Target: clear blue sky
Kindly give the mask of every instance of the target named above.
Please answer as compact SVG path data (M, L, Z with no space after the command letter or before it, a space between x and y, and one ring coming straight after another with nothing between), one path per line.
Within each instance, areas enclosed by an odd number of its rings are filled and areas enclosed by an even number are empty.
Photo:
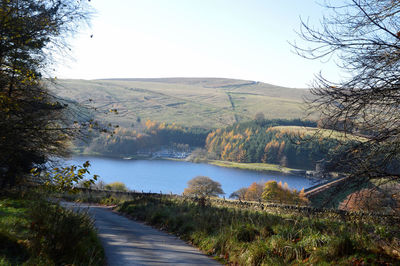
M306 87L313 80L313 75L321 70L329 76L336 78L336 68L331 62L309 61L296 55L287 41L300 40L294 31L299 29L299 16L305 19L309 18L312 24L317 25L323 10L314 0L158 0L92 0L91 4L97 12L91 23L91 27L75 37L71 42L73 59L60 63L55 74L59 78L81 78L85 79L108 78L182 77L222 77L255 80L290 87Z

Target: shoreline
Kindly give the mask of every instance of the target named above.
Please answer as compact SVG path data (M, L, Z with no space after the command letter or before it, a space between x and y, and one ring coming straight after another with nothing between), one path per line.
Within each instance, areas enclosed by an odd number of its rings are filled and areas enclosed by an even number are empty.
M228 168L255 171L271 173L275 173L287 175L303 175L306 177L305 172L306 174L306 170L296 169L284 167L279 166L279 165L263 163L242 163L226 161L216 160L211 160L206 163L213 165Z
M154 158L146 156L130 155L114 155L92 154L74 154L70 157L81 157L88 156L102 158L118 159L127 160L163 160L176 161L198 163L203 163L220 167L252 171L263 172L272 174L295 175L301 175L307 178L319 180L321 178L311 178L305 175L307 170L284 167L275 164L261 163L242 163L226 161L218 160L206 160L197 162L189 161L185 159L175 158L162 157Z

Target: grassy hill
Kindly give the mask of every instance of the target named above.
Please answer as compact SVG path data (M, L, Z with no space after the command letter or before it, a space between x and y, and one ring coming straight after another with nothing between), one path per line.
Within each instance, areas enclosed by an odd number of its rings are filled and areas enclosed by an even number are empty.
M90 104L98 109L97 118L113 122L129 128L139 117L143 120L151 119L151 120L170 123L174 122L180 125L210 128L223 127L236 122L253 119L256 113L261 112L269 119L276 118L304 118L306 114L304 108L303 98L310 94L307 90L281 87L254 81L217 78L159 78L157 79L115 79L93 80L58 80L56 85L49 85L58 96L84 104ZM107 111L114 108L118 110L118 115L112 115Z
M338 131L329 129L323 129L314 127L294 126L274 126L276 127L271 127L270 130L275 130L284 133L292 133L299 136L310 136L324 138L328 138L335 139L341 141L353 140L360 141L364 141L368 140L364 137L362 137L348 133Z

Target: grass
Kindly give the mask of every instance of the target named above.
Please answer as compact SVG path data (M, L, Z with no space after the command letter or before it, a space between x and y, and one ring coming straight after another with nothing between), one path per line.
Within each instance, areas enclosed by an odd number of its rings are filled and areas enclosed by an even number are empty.
M223 263L235 265L340 265L358 265L396 264L399 260L391 252L383 247L391 246L399 250L398 242L400 235L399 224L386 225L354 220L343 220L314 216L311 212L307 215L296 213L279 213L259 212L241 208L230 208L212 204L205 207L200 206L193 200L177 197L138 195L131 201L124 202L118 206L117 210L130 215L139 220L168 231L193 244L209 255L213 256Z
M317 137L322 138L329 138L336 139L340 141L353 140L359 141L363 141L367 140L365 138L342 132L341 132L334 130L315 128L310 127L292 126L277 126L269 129L270 130L276 130L284 132L290 132L295 134L302 135Z
M75 213L69 210L66 210L56 204L40 199L37 194L22 197L18 194L9 194L0 197L0 265L104 265L104 252L94 229L93 223L89 217L81 213Z
M117 191L113 191L109 190L111 191L96 191L91 193L87 193L81 192L72 194L70 193L65 193L57 195L54 195L57 197L61 200L73 202L80 202L93 203L111 206L115 205L131 200L131 196L122 194Z
M22 263L29 258L27 240L29 236L29 219L27 216L27 202L19 200L7 198L2 198L0 201L0 265L17 265Z
M281 165L262 163L241 163L226 161L215 160L211 160L207 163L212 164L218 166L224 167L242 169L244 170L261 171L279 173L286 173L286 174L290 173L295 170L290 168L284 167L279 166Z
M256 113L261 112L268 118L301 118L305 116L302 97L308 94L307 90L294 89L275 86L264 83L241 80L202 78L204 79L178 78L174 79L126 79L104 80L58 80L59 84L55 90L60 97L90 105L91 103L101 111L94 114L97 119L109 121L125 127L129 127L136 122L136 118L140 116L143 121L149 119L160 122L175 123L185 126L212 128L222 127L233 124L238 119L242 121L253 119ZM119 115L104 114L112 107L118 109Z

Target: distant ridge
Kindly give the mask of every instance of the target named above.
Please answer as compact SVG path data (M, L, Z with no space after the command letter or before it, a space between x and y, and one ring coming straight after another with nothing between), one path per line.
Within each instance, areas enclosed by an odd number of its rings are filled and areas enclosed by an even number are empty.
M194 84L210 85L210 87L220 87L236 85L251 85L259 83L263 84L266 86L278 88L288 88L286 87L280 86L262 82L258 81L247 80L227 78L207 77L167 77L165 78L112 78L96 79L94 80L117 81L130 81L147 82L168 83L185 84L189 84L196 85Z
M97 119L114 122L127 127L133 124L139 118L143 120L148 119L160 122L175 123L185 126L190 126L210 128L223 127L238 122L254 119L255 113L262 112L266 118L305 118L303 98L309 95L309 90L283 87L257 81L221 78L191 78L173 77L171 78L113 78L90 80L64 79L58 80L58 85L54 90L58 95L71 101L84 102L91 101L100 112L95 114ZM111 109L117 109L119 114L111 116L104 114Z

